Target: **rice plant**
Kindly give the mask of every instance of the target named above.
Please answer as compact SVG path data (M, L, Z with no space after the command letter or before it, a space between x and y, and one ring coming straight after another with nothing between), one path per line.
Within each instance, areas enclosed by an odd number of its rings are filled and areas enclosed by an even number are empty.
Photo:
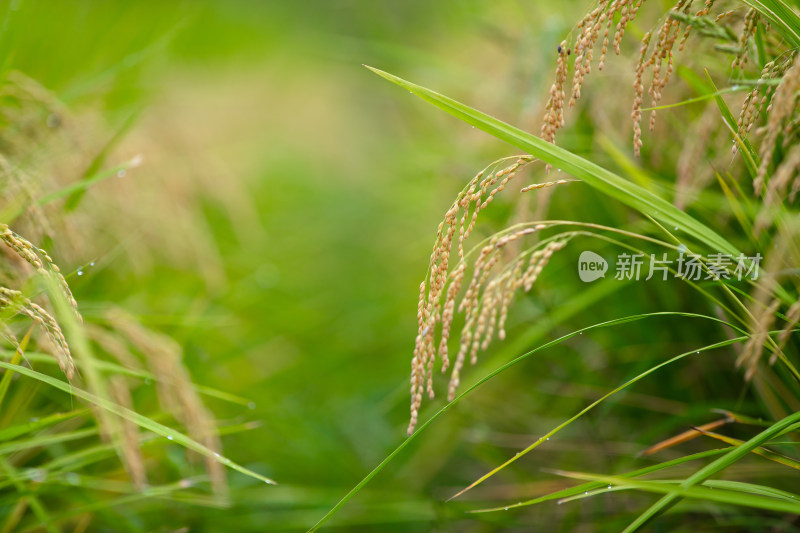
M0 531L291 531L326 528L350 531L470 531L797 530L800 397L798 271L798 120L800 8L795 0L568 0L564 2L243 2L13 1L0 5L0 428Z
M376 69L368 68L444 111L525 152L490 166L466 184L439 226L425 281L420 285L417 334L411 367L411 419L408 431L411 440L459 400L492 377L534 353L587 331L578 331L541 346L490 373L456 397L466 360L475 366L479 350L486 350L495 336L505 339L509 312L519 288L529 291L552 257L589 239L609 243L618 250L615 279L644 283L643 271L688 284L700 300L691 306L694 316L725 326L715 343L687 352L652 367L604 395L453 495L451 499L464 498L608 399L665 366L720 347L732 355L727 364L738 367L743 385L750 383L761 407L748 415L725 412L724 418L689 429L644 451L643 455L657 454L705 436L706 451L627 472L580 473L561 470L551 462L551 473L585 483L521 502L512 501L475 512L503 512L555 500L562 503L635 490L662 495L631 518L624 531L638 530L682 500L700 501L752 508L750 516L766 516L752 510L797 514L800 508L790 480L796 479L796 446L788 436L799 427L797 347L792 339L798 324L798 217L795 203L800 171L794 156L797 132L797 38L800 20L796 7L784 2L677 2L640 38L638 58L632 74L633 155L640 161L626 163L628 172L618 173L556 144L556 131L569 127L567 111L593 91L589 74L608 66L612 50L619 56L626 28L633 23L650 25L641 0L597 1L553 52L557 66L538 137L431 90ZM556 185L551 194L567 197L580 184L594 188L602 202L625 204L639 219L619 228L577 220L529 219L524 212L506 227L469 246L467 238L476 231L477 217L517 174L547 175L557 172L559 179L517 189L522 193ZM649 131L656 131L656 113L704 102L703 133L686 126L681 132L701 153L688 170L688 179L660 183L648 174L650 166L674 139L647 140L640 123L649 111ZM784 466L781 476L760 485L760 475L744 482L716 479L752 453ZM425 396L435 398L435 369L450 372L448 403L417 429ZM674 104L662 105L665 92L676 72L699 94ZM593 325L589 329L672 313L638 297L640 314ZM735 425L761 425L747 441L713 433L711 429ZM717 458L684 477L660 471L699 458L705 454ZM464 313L455 361L451 363L449 347L456 312ZM744 94L737 119L722 95L729 93ZM701 509L685 505L681 509L690 521ZM704 166L709 168L718 183L700 179ZM562 219L571 215L568 202L555 214ZM716 130L729 148L709 141ZM356 493L351 491L320 524ZM636 480L641 476L658 472L661 477ZM645 86L649 85L649 107L645 107ZM670 524L692 523L671 517ZM383 462L354 492L384 466ZM728 86L717 89L719 78Z

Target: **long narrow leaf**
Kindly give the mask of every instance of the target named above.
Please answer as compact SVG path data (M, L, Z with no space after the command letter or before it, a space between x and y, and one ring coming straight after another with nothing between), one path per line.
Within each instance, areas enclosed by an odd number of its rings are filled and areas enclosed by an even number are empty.
M601 489L608 484L600 481L591 481L576 486L561 490L536 498L514 504L498 507L469 511L472 513L483 513L499 511L504 511L515 508L533 505L548 501L564 499ZM722 454L727 452L727 449L713 449L682 457L622 474L617 477L628 478L632 478L655 472L691 461Z
M592 162L533 135L436 92L412 83L380 70L367 67L377 74L402 87L426 101L460 119L584 181L601 192L650 217L670 227L676 227L705 245L712 251L738 256L740 252L723 237L664 199Z
M665 494L669 497L691 498L722 503L752 507L767 510L800 514L800 502L797 495L773 490L760 490L769 488L744 483L736 485L739 490L721 490L715 488L700 486L685 487L681 484L675 485L661 481L644 481L612 476L603 476L571 472L555 472L566 477L590 481L600 481L619 488L628 488L661 494ZM746 488L750 488L750 492L742 492ZM733 485L727 484L726 488L730 489ZM759 489L757 493L755 487Z
M752 438L701 469L681 483L681 488L689 488L706 480L715 474L731 465L774 437L782 434L800 422L800 412L797 412L776 423ZM670 493L659 500L638 517L625 529L625 533L629 533L635 531L659 514L675 504L682 496L677 493Z
M794 47L800 46L800 15L787 3L783 0L744 0L744 2L754 8L761 14L770 21L770 24Z
M690 313L676 312L657 312L630 316L596 324L580 329L546 343L517 357L494 370L466 389L451 402L446 404L427 420L419 426L415 432L403 441L386 457L363 478L322 517L308 530L310 533L319 529L334 516L365 486L379 473L399 454L437 419L457 404L464 398L483 384L494 377L531 356L541 351L559 344L588 331L637 321L658 316L679 316L705 319L717 322L724 322L719 319L712 317ZM721 344L726 345L741 341L747 337L743 337L733 340L725 341ZM663 366L676 359L658 365Z
M165 426L129 409L108 401L93 394L52 377L21 366L0 361L0 368L7 368L27 377L37 380L62 391L80 398L118 416L122 417L145 429L169 439L185 447L203 455L211 457L222 464L241 473L269 484L276 484L273 480L250 470L217 453L182 433Z

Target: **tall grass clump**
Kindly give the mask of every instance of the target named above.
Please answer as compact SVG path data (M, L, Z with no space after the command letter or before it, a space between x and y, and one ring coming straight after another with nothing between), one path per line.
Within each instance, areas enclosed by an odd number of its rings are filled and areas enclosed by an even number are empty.
M651 399L664 390L683 390L680 366L719 374L703 377L732 392L710 398L722 415L704 425L696 411L666 426L685 425L656 440L655 415L630 426L624 470L612 473L583 472L547 459L547 475L561 477L560 490L534 495L494 486L501 500L472 511L486 513L604 497L594 520L605 520L602 509L626 509L608 527L634 531L657 519L672 527L734 523L746 530L763 530L766 524L790 525L800 513L800 495L795 492L800 456L795 437L800 425L800 363L796 333L800 317L800 214L795 200L800 189L798 98L800 91L800 14L796 3L779 0L733 2L680 0L666 11L643 0L600 0L593 3L564 39L551 44L555 72L538 137L432 90L370 67L375 72L451 115L524 152L493 163L465 184L438 227L426 275L418 290L417 331L411 365L410 436L316 525L322 525L435 420L493 377L543 350L570 343L578 353L606 350L573 340L577 334L615 341L592 330L624 328L630 322L681 317L679 324L637 347L641 357L621 383L604 383L591 402L476 478L452 498L471 493L475 501L487 498L477 487L495 476L538 477L522 467L510 474L511 466L534 449L553 446L559 432L577 432L598 407L617 408L616 400L639 382ZM553 316L568 308L583 325L570 332L552 329L552 340L528 347L533 350L487 370L458 396L466 362L477 365L479 351L489 349L493 339L540 338L544 313L533 319L530 310L540 298L548 299ZM597 282L609 287L628 281L627 289L611 288L604 308L626 312L597 323L575 271L577 254L591 244L618 254L616 278ZM542 198L535 219L518 196L505 201L522 207L511 215L490 217L501 229L485 227L477 221L499 196L552 191L551 218L547 215L549 200ZM599 157L569 134L562 148L555 134L568 128L580 109L580 121L606 116L607 132L592 132L603 149ZM425 420L423 398L435 399L437 369L450 373L446 404ZM634 257L644 258L644 272L672 282L657 284L629 276L620 265ZM531 289L521 320L509 320L514 302ZM618 67L613 80L599 78L595 87L589 74ZM511 389L502 400L508 408L523 410ZM602 209L587 208L587 186ZM631 58L629 67L619 67L612 54ZM663 117L668 133L660 136L656 116ZM632 149L615 143L622 137L632 138ZM676 382L653 383L656 372ZM527 416L552 419L552 413L527 412ZM567 512L550 508L544 516L558 517ZM588 437L583 448L603 448ZM538 375L529 376L529 387L536 390ZM716 370L702 362L713 354ZM744 464L771 468L762 474ZM597 214L597 220L584 220L584 213ZM700 398L697 389L680 393ZM614 359L614 346L609 346L609 365ZM649 114L648 135L641 124Z
M168 312L141 301L134 305L107 287L129 285L129 296L148 289L130 282L141 269L168 264L157 250L170 250L184 261L204 243L202 237L193 245L180 247L180 240L163 232L159 224L142 209L143 203L128 191L125 178L137 172L154 147L129 135L137 113L130 114L117 130L97 116L107 94L100 87L80 105L65 102L40 81L5 64L0 71L0 183L0 236L2 255L0 277L0 531L146 530L150 527L136 516L169 500L193 506L224 508L230 504L227 468L265 484L273 481L223 456L221 435L243 431L252 425L220 424L207 404L210 398L247 406L248 400L194 383L183 346L160 327L145 322L140 316ZM201 208L186 199L184 209L186 226ZM106 290L87 290L87 279L106 285ZM174 207L177 196L161 200ZM135 99L126 105L137 108L143 104ZM106 187L113 178L118 188Z

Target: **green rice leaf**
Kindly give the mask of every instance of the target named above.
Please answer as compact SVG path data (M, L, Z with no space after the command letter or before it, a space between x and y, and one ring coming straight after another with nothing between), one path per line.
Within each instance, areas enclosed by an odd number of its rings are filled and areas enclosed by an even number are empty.
M380 70L367 67L375 73L407 90L448 113L550 164L583 181L605 194L669 227L676 227L713 251L738 256L740 252L727 240L697 220L677 208L668 201L590 161L542 139L429 89L412 83Z
M322 517L309 529L309 533L316 531L332 518L398 455L436 420L460 402L464 398L490 379L541 351L554 346L588 331L639 321L647 318L667 316L679 316L708 319L717 322L724 322L719 319L690 313L674 312L658 312L630 316L595 324L575 331L546 343L517 357L495 369L459 394L454 400L446 404L427 420L419 426L415 432L403 441L386 457L363 478ZM694 352L690 352L667 361L649 370L646 374L666 365ZM715 346L729 345L748 338L744 336L739 338L724 341ZM571 420L549 433L553 434L567 425ZM596 403L584 410L579 416L598 403Z
M689 498L750 507L779 512L786 512L796 514L800 513L800 496L768 487L746 483L726 482L686 487L681 484L675 485L673 481L645 481L613 476L606 476L572 472L556 471L555 473L569 478L601 482L609 484L612 488L633 489L667 495L671 497Z
M712 476L730 466L749 453L774 437L781 435L800 425L800 412L797 412L774 424L741 445L736 447L721 457L699 470L681 483L681 488L687 489L705 481ZM656 516L675 504L683 495L678 492L672 492L667 494L640 515L625 529L626 533L636 531Z
M202 455L211 457L222 464L241 473L269 484L275 484L275 481L250 470L215 452L184 434L168 427L131 410L109 401L50 376L43 374L22 366L0 361L0 368L7 368L27 377L37 380L64 392L82 399L118 416L122 417L136 424L142 428L167 438Z
M800 14L790 5L784 0L743 0L744 3L754 8L769 21L772 26L788 41L792 47L800 47Z

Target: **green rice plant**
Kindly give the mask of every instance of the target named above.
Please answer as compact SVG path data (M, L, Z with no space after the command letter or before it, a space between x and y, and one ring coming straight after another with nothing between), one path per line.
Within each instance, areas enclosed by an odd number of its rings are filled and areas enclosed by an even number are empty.
M139 318L106 301L102 290L89 299L75 291L75 285L101 268L104 258L85 260L108 244L98 240L101 215L96 205L87 211L78 209L85 194L111 178L123 178L142 164L142 156L117 153L119 143L135 124L134 115L96 151L85 148L104 133L84 110L75 111L40 82L18 71L0 70L0 116L5 128L0 137L0 189L4 194L0 204L2 264L0 268L0 333L4 350L0 383L0 531L85 529L95 517L104 516L102 527L133 529L138 525L105 516L127 504L172 499L195 505L223 508L230 505L227 469L272 486L275 482L223 455L221 436L254 429L253 423L218 423L205 402L212 398L235 403L240 410L248 408L252 400L193 383L182 346L167 335L142 324ZM122 223L118 213L106 221L113 226Z
M430 424L477 387L528 356L585 330L551 341L487 374L458 396L456 392L466 360L476 365L478 350L486 350L495 335L504 340L509 309L519 288L528 291L554 255L582 237L601 239L621 249L647 255L639 246L700 258L700 270L715 283L688 283L701 299L697 309L713 309L724 322L729 338L658 364L600 398L452 496L458 498L503 471L620 390L668 365L715 347L730 355L729 365L742 369L742 381L754 383L768 427L746 441L694 428L688 438L706 434L731 445L685 458L720 456L685 478L639 481L632 478L682 463L683 459L615 476L559 471L555 474L589 482L524 502L499 506L489 511L509 510L555 499L565 502L631 490L664 495L624 530L635 531L683 499L799 515L798 495L768 485L710 479L754 454L794 470L798 464L796 444L789 446L785 455L762 446L798 428L800 385L796 343L791 341L800 321L798 266L800 262L800 217L794 203L800 184L797 150L800 61L797 53L798 7L782 1L732 3L728 12L708 1L699 9L682 0L664 15L654 31L644 33L633 78L633 153L642 161L619 172L556 144L556 131L567 126L566 114L589 90L584 82L593 69L603 70L610 48L619 54L623 34L642 8L643 1L603 0L596 2L556 50L556 71L539 137L439 93L372 67L367 68L443 111L524 152L496 162L477 174L458 195L438 228L425 280L420 285L415 346L411 366L411 419L407 439L328 512L311 530L321 527ZM728 150L702 146L714 157L736 157L723 176L715 170L722 191L701 191L720 198L713 211L694 193L686 207L676 185L658 184L650 177L648 165L661 147L646 151L641 124L643 112L650 111L650 130L655 132L657 111L711 101L705 121L727 138ZM617 228L582 222L527 218L527 212L470 248L466 239L475 232L478 216L516 178L532 168L540 160L546 175L557 169L559 178L521 188L521 193L553 187L553 193L568 196L578 182L591 187L604 202L617 202L637 215L639 223ZM733 55L729 70L717 60L703 66L706 78L676 68L679 51L706 46L709 40L720 41L713 47L717 56ZM450 370L447 404L417 427L424 395L434 400L437 360L442 372ZM664 90L676 70L702 93L675 104L661 105ZM449 345L456 313L464 314L457 355L451 364ZM722 95L743 91L747 91L737 120ZM715 212L738 220L746 235L713 223ZM760 274L736 284L731 276L735 267L750 271L760 266ZM589 327L603 327L664 313L658 310ZM727 73L732 87L718 89L714 78ZM709 258L715 255L740 259L722 266ZM644 108L646 79L650 76L650 107ZM685 442L686 438L673 438L659 450ZM757 247L757 257L745 256L744 247ZM594 48L599 47L600 62L594 65ZM584 227L568 232L568 223ZM688 131L689 142L701 142Z

